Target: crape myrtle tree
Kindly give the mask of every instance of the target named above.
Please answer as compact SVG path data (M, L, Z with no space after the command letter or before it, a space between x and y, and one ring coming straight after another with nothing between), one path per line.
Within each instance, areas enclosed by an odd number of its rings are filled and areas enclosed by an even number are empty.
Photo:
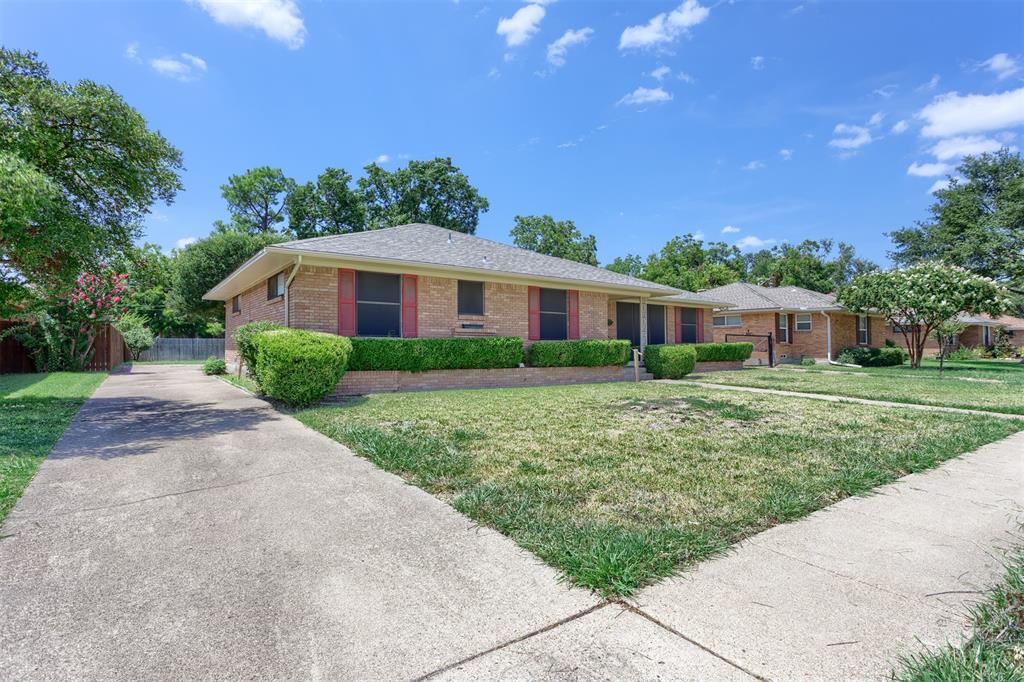
M142 234L142 220L156 201L171 202L180 188L181 154L158 133L149 129L144 118L110 88L84 79L73 85L52 79L46 66L35 53L0 48L0 265L0 315L19 307L19 299L42 292L67 290L83 272L97 272L103 264L125 250Z
M932 331L932 334L939 348L939 374L943 375L945 358L953 349L953 345L952 341L966 329L967 325L957 318L951 318L935 325Z
M880 314L903 335L912 368L919 368L926 342L935 329L953 319L963 312L999 315L1011 304L1006 291L989 278L978 275L964 268L935 261L926 261L903 269L869 272L858 277L838 292L837 301L852 312Z

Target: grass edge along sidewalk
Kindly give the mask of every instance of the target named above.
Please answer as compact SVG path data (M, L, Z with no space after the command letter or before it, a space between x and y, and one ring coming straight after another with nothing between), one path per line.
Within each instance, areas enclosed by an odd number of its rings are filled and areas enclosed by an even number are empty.
M373 395L342 406L323 406L294 414L309 426L351 447L355 452L442 499L478 523L496 529L559 570L570 581L608 597L625 596L688 565L710 558L738 541L774 525L795 520L846 497L863 493L912 472L925 470L1024 428L1021 422L984 416L923 412L805 399L708 391L695 384L644 382L534 388L492 389Z
M80 408L108 375L102 372L57 372L51 373L0 375L0 525L14 506L25 488L31 481L41 463L53 449Z

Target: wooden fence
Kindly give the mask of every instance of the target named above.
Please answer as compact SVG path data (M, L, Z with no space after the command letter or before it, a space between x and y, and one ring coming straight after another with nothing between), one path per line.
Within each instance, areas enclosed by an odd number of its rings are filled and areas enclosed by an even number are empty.
M204 360L210 357L224 358L225 340L221 338L157 338L152 348L142 353L139 359L145 361Z
M110 325L103 325L98 331L94 341L94 351L90 360L84 367L84 371L108 371L120 364L127 358L121 334ZM0 373L30 373L36 371L27 349L12 336L7 336L0 343ZM21 323L5 320L0 322L0 332Z

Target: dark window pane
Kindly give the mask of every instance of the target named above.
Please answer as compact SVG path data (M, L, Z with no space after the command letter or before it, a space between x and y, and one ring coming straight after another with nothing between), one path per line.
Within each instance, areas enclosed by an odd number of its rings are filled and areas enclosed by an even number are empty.
M401 305L357 302L357 336L401 336L401 331L400 321Z
M552 312L567 313L567 299L565 290L540 288L540 312Z
M697 313L697 309L691 308L680 308L682 315L682 320L683 324L687 324L696 325L698 316Z
M665 310L664 306L658 305L647 305L648 321L648 343L653 344L663 344L665 341Z
M562 340L567 339L567 315L558 313L550 313L542 311L540 315L540 338L543 340Z
M461 281L461 279L458 283L458 314L463 315L484 315L484 282Z
M357 285L356 289L357 301L362 302L383 302L399 304L401 300L401 288L400 275L358 271L357 276Z
M684 323L682 326L682 343L697 343L698 339L697 332L697 324L688 324Z

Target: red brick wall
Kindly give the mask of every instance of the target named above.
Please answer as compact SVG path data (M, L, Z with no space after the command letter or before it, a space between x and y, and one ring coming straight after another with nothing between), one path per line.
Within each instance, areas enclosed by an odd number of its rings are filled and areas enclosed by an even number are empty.
M225 301L225 341L226 357L234 358L234 353L228 355L227 351L236 351L233 333L238 327L249 322L267 320L273 321L283 325L285 321L283 296L267 301L267 285L265 280L241 293L241 308L239 313L232 313L232 300Z
M714 341L723 343L727 334L749 333L759 335L772 334L775 341L776 362L799 362L804 356L822 360L827 357L828 329L828 320L823 313L811 313L811 331L796 331L795 312L792 318L791 341L787 343L778 343L775 312L760 312L756 313L740 313L742 324L738 327L714 327ZM832 359L843 349L857 345L857 316L849 313L831 313L832 329ZM883 318L871 317L869 346L882 347L890 331ZM755 352L753 359L767 361L767 352Z

